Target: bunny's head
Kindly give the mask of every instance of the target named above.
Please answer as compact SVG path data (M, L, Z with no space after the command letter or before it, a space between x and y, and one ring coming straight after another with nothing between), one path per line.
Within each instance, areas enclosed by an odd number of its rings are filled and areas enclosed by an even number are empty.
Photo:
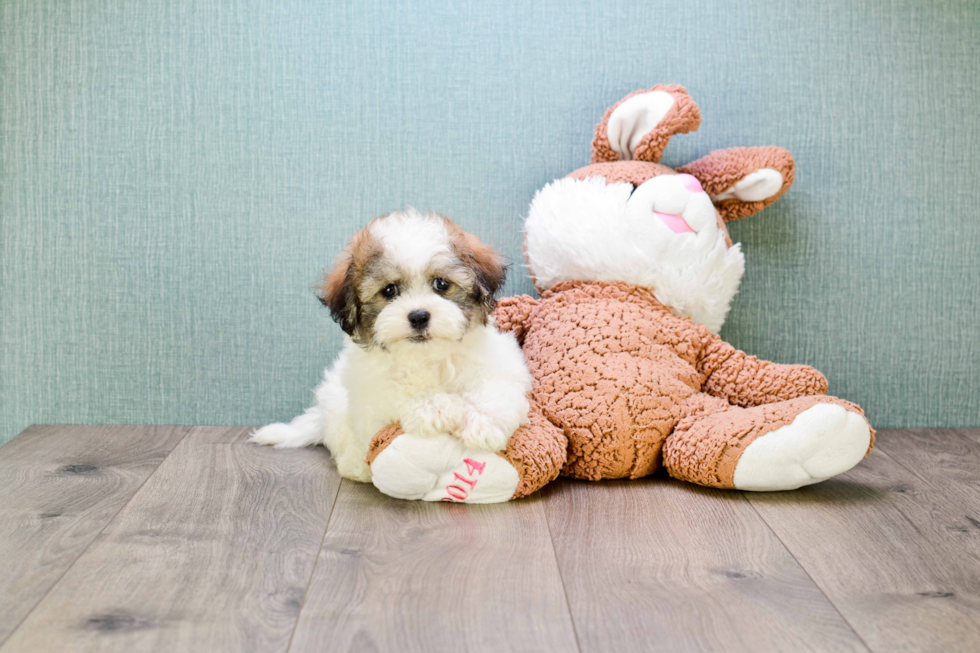
M652 289L657 298L672 310L716 331L721 327L744 270L744 260L739 245L732 245L725 222L756 214L784 194L794 180L795 166L790 152L774 146L720 149L675 170L658 162L672 135L697 130L701 120L698 108L682 86L660 85L630 94L608 110L596 128L591 164L540 189L533 198L525 226L525 252L535 285L542 291L564 281L622 281Z

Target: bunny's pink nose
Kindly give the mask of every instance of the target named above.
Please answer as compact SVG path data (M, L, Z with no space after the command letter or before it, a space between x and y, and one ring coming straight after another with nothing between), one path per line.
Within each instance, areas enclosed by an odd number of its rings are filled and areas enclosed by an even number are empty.
M697 178L689 174L679 174L678 177L687 189L694 193L699 193L703 191L702 185Z

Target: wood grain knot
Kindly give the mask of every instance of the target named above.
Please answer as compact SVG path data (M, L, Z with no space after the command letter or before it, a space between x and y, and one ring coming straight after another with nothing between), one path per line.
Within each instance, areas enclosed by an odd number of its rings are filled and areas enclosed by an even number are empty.
M289 610L298 613L302 607L306 592L305 587L293 587L286 590L283 594L283 606Z
M73 464L69 465L66 465L58 469L58 472L64 474L88 474L96 471L100 468L96 466L88 464Z
M715 570L716 573L735 580L756 579L762 578L762 574L756 571L739 568L723 568Z
M90 630L94 630L100 632L128 632L150 628L154 625L151 620L123 612L112 612L96 615L86 620L85 627Z

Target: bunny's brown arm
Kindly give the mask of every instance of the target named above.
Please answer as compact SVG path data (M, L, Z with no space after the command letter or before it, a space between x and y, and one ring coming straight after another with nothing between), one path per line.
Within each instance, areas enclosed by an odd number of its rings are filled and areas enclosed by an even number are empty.
M501 332L508 331L513 332L519 344L523 346L524 336L527 330L532 314L539 301L528 295L517 296L504 298L498 301L494 314L495 327Z
M703 377L702 391L725 400L734 405L748 407L807 396L826 394L828 387L826 379L818 370L808 366L779 364L759 359L733 347L714 334L708 333L709 338L700 353L695 367Z

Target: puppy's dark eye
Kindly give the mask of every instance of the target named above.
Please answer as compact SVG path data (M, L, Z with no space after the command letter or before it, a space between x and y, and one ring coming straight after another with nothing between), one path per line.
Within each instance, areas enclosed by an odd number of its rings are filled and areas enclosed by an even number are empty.
M448 291L450 287L450 282L445 279L441 278L437 278L433 280L432 285L435 291L441 293Z
M397 285L393 284L389 284L380 291L384 298L391 299L398 295L398 289Z

